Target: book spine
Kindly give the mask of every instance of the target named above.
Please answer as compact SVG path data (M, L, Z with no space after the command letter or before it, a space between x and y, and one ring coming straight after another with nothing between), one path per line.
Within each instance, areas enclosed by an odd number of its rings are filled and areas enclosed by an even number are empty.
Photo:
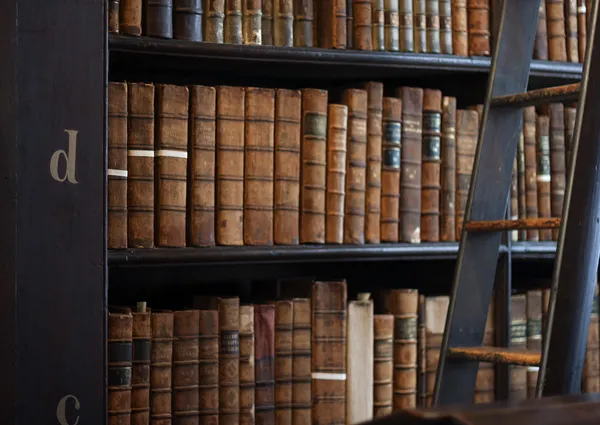
M542 346L542 290L529 290L527 294L527 349L530 350L541 352ZM539 367L532 366L527 368L527 399L534 399L538 376Z
M372 46L373 50L378 51L385 51L385 16L384 18L385 11L384 4L384 0L373 0L372 9Z
M142 0L121 0L119 4L119 31L120 33L132 36L140 36L142 33Z
M219 322L218 311L214 310L204 310L199 312L199 332L200 330L199 342L199 425L217 425L219 422L219 332Z
M399 0L384 0L384 43L386 51L398 51L400 47L399 38Z
M517 156L515 156L513 163L512 171L511 175L510 198L510 219L514 220L518 219L518 175L517 166L518 168L517 160ZM518 231L513 230L509 232L512 241L518 241Z
M353 42L353 0L338 0L346 2L346 49L354 49Z
M427 51L429 53L441 53L440 38L440 7L439 0L425 0L426 8L426 29Z
M205 12L204 41L211 43L224 43L224 27L225 5L225 0L205 0Z
M511 326L511 347L524 349L526 347L527 341L527 326L526 303L526 294L511 295L510 306L511 316L510 320ZM527 368L523 366L510 366L510 385L509 400L516 401L527 399Z
M132 358L132 374L131 381L132 385L131 398L131 425L148 425L150 418L150 364L151 318L150 313L144 312L133 313L132 338L133 349Z
M262 24L262 45L275 45L275 30L274 25L275 15L275 11L276 3L280 0L262 0L262 18L261 16Z
M452 97L444 97L442 104L442 120L441 159L442 163L441 168L441 185L440 208L440 241L456 241L456 180L457 176L456 171L456 98Z
M319 23L316 29L317 35L317 47L337 49L345 49L347 46L347 39L352 37L352 27L347 25L347 16L348 12L347 7L346 0L323 0L316 3L319 19Z
M550 158L551 180L551 217L560 217L562 214L563 203L566 184L565 153L565 135L564 108L562 103L553 103L549 105L550 115ZM558 229L552 229L553 241L558 239Z
M306 298L295 298L293 302L292 366L292 421L293 425L312 425L312 385L311 365L312 351L311 300Z
M219 425L238 425L240 416L240 376L239 372L240 350L239 328L240 324L240 306L238 297L232 297L228 298L219 298L218 302L219 322Z
M421 220L421 239L425 242L438 242L440 238L439 226L440 222L440 194L441 188L440 175L441 161L442 93L438 90L425 89L423 97L423 117L422 124L423 128L422 143Z
M242 0L242 30L243 44L250 45L273 44L272 40L272 14L265 17L270 18L269 22L271 27L263 28L263 10L265 14L269 12L269 9L263 8L264 0L261 4L261 0ZM269 30L271 30L270 39L271 40L266 39L264 43L262 39L264 34L266 37ZM272 13L272 4L273 0L269 1Z
M376 82L370 82L365 85L368 99L367 122L367 167L366 171L365 238L366 243L380 243L381 195L382 143L382 119L383 97L383 84Z
M467 25L467 0L451 0L452 12L452 47L454 55L463 56L469 56L469 45Z
M202 0L173 0L173 17L174 21L173 26L173 38L183 40L201 42L202 40L202 23L203 19Z
M536 116L535 107L524 107L523 118L524 150L525 158L525 174L526 196L526 218L538 218L537 168L536 151ZM527 241L539 241L539 230L527 230Z
M314 40L314 9L312 0L294 0L294 47L313 47L314 43L313 38Z
M171 425L172 421L172 370L173 350L174 318L172 312L157 312L151 314L152 339L151 339L150 406L150 425Z
M489 19L489 0L468 0L468 18L469 52L469 56L490 56L490 42Z
M386 97L383 100L382 127L382 140L381 201L381 241L386 242L398 242L398 218L400 193L401 144L402 127L401 123L402 115L402 101L396 98Z
M453 54L452 37L452 13L451 0L439 0L439 13L440 35L440 53L445 54Z
M577 0L577 23L578 45L579 61L583 62L585 55L586 48L587 42L587 24L586 1L584 0Z
M373 417L376 418L386 416L392 413L393 399L393 346L394 324L394 316L390 314L381 314L379 315L374 315L374 368L373 376L374 380L373 393Z
M547 218L551 217L551 177L549 125L549 117L541 115L537 117L536 130L537 141L536 145L537 163L537 182L538 204L538 216L541 218ZM539 230L539 235L540 241L548 241L552 240L552 230L548 229Z
M173 38L173 0L144 0L144 15L145 29L144 34L149 37L169 39Z
M109 312L108 317L108 332L107 336L108 354L108 425L127 425L131 423L132 360L132 337L133 319L130 312Z
M426 332L425 341L426 353L425 355L426 363L425 367L426 371L426 390L427 398L426 407L432 406L432 400L435 383L435 378L438 366L444 331L449 303L449 296L437 296L435 297L426 297L425 302L425 314Z
M253 425L255 422L255 339L254 314L254 306L250 305L242 305L240 308L239 353L239 395L240 417L239 421L240 425Z
M572 141L574 132L576 115L576 107L566 106L564 108L565 141L565 162L566 170L568 170L571 158Z
M177 424L193 424L199 422L199 374L198 367L199 345L199 310L194 310L174 311L173 370L173 390L173 413Z
M120 0L108 0L108 33L114 33L118 34L120 29L119 23L120 19L119 13L120 11Z
M332 243L339 244L343 243L344 231L344 211L345 191L347 136L348 108L346 105L328 104L328 112L327 161L327 170L326 227L326 243Z
M403 52L411 52L415 51L415 44L413 32L413 0L399 0L399 50Z
M523 129L521 131L519 137L517 153L517 176L518 214L518 219L527 219L526 194L526 177L524 137ZM527 230L522 230L518 232L518 240L523 241L527 240Z
M479 121L477 112L473 110L458 110L457 115L456 138L456 171L457 175L456 180L456 233L457 239L460 239L469 189L478 135Z
M359 50L366 50L370 51L373 50L372 31L372 0L353 0L353 25L352 29L353 37L353 48Z
M419 297L417 315L418 313L417 346L417 397L417 407L427 407L427 354L426 350L427 346L427 333L425 305L425 296L420 293Z
M274 368L275 348L275 306L272 304L263 304L261 305L255 305L255 376L256 385L255 396L256 401L255 412L255 420L257 425L275 425L275 372Z
M554 61L567 61L566 35L565 32L565 23L564 0L546 0L546 10L549 54L549 60Z
M273 37L275 46L288 47L293 47L293 24L294 20L293 11L293 0L274 0L274 14Z
M580 61L579 57L578 34L577 0L565 0L566 41L567 57L569 62L577 63Z
M225 0L224 34L224 42L228 44L243 44L242 17L243 13L242 8L242 0Z
M536 36L534 46L534 58L541 60L548 60L548 43L547 28L546 11L546 7L545 0L540 0L540 5L538 15L538 19L536 32Z
M418 53L427 53L427 36L426 13L426 0L413 0L413 13L414 23L413 21L414 29L414 51Z
M275 311L275 340L274 344L275 362L274 370L275 384L275 421L276 425L292 425L293 361L293 302L289 300L285 300L276 302Z

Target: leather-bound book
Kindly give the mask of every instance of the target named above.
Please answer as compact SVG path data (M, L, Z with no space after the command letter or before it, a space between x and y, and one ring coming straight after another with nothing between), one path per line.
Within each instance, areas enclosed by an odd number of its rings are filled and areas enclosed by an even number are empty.
M188 244L194 246L215 246L215 164L216 128L216 91L214 87L202 86L190 86L189 157L189 163L190 169L188 177Z
M205 18L204 27L204 41L212 43L224 43L224 27L225 5L225 0L204 0L205 13L204 14Z
M372 9L372 42L373 50L378 51L385 51L385 32L384 28L385 24L384 10L384 0L373 0Z
M272 304L259 304L254 306L255 336L255 421L257 425L275 425L275 372L274 368L275 360L275 306Z
M417 53L423 53L427 52L427 37L426 14L426 0L413 0L413 13L414 23L413 21L414 29L414 51Z
M239 347L239 385L240 425L253 425L255 422L254 418L255 412L255 342L254 319L254 305L241 305L239 310L240 314Z
M519 136L517 155L517 189L518 219L526 219L526 188L525 159L524 134L522 129ZM518 233L518 240L523 241L527 240L527 230L520 230Z
M370 420L373 416L374 350L374 308L373 301L369 299L370 293L360 293L357 300L350 301L348 305L347 330L347 343L346 360L347 370L346 393L346 423L350 425Z
M344 241L344 212L346 169L347 137L348 115L348 109L347 105L332 104L328 104L328 112L327 161L327 183L326 206L326 243L342 244Z
M536 32L536 36L534 46L534 58L541 60L548 60L548 41L547 32L546 9L546 0L540 0L540 5L538 15L538 19Z
M173 0L173 17L174 21L173 28L173 38L175 39L199 42L203 40L202 36L203 32L202 28L203 16L202 0Z
M591 314L584 362L582 386L583 393L595 393L600 392L600 357L599 334L598 305L598 287L596 286L594 295L592 312Z
M293 23L294 19L293 12L293 0L273 0L274 4L273 31L274 46L293 47Z
M421 188L422 130L423 89L407 87L401 87L397 93L402 100L402 138L400 190L399 223L399 242L420 243L421 239L420 233L421 221Z
M511 295L510 303L511 318L510 316L511 330L511 347L516 348L525 348L527 344L527 302L525 293L516 295ZM509 399L512 401L527 400L527 367L521 366L510 366L510 386Z
M390 314L379 314L374 316L374 368L373 376L374 380L373 391L373 418L385 416L392 413L393 399L393 346L394 324L394 316Z
M261 5L262 10L261 11L261 33L262 31L261 40L262 45L274 45L274 11L275 3L279 0L257 0Z
M312 292L312 424L317 425L346 424L346 381L347 365L346 361L347 331L346 325L347 313L347 290L345 281L332 281L328 282L314 282Z
M567 61L566 35L565 32L565 5L564 0L546 0L546 11L547 27L549 54L549 60L554 61Z
M275 339L274 343L275 361L274 371L275 383L275 421L276 425L292 425L293 361L293 301L289 300L277 301L275 308Z
M134 36L140 36L142 33L142 0L120 0L119 9L119 33Z
M480 361L476 377L475 392L473 400L474 404L480 404L493 402L495 399L495 366L493 363L481 362ZM483 346L493 346L495 337L494 332L495 328L494 323L494 298L492 297L488 310L488 313L484 333Z
M144 15L143 19L144 23L144 35L150 37L170 39L173 38L173 0L144 0Z
M188 118L189 92L187 86L157 85L156 95L156 196L155 237L156 245L164 247L186 247L187 158L188 154Z
M194 310L174 311L174 328L172 376L173 382L172 395L174 423L184 425L197 425L199 420L199 373L198 369L199 347L199 310Z
M274 128L275 94L274 89L246 87L245 109L246 119L245 125L244 194L244 245L273 245L273 194L274 186L273 182L274 164Z
M577 25L578 43L579 61L583 62L585 55L587 40L587 25L586 0L577 0Z
M489 4L489 0L467 0L468 8L468 24L469 46L469 56L490 56Z
M577 0L564 0L565 4L566 42L567 58L569 62L579 63L578 31L577 14Z
M312 89L303 89L302 94L303 99L302 110L302 142L301 194L300 243L325 243L325 236L326 190L326 162L327 108L328 92L324 90Z
M199 368L199 425L218 425L219 421L219 319L217 310L201 310L199 313L199 329L200 333L199 344Z
M572 138L573 138L576 116L576 106L565 106L564 109L565 140L565 169L568 171L571 158Z
M531 290L527 292L527 313L527 349L541 352L542 346L542 290ZM535 393L537 382L539 367L535 366L531 366L527 368L527 398L531 399L535 398Z
M456 240L456 133L456 98L452 97L443 97L442 104L442 128L441 151L441 181L440 204L440 241L451 242Z
M108 311L108 337L107 335L108 355L108 425L129 425L131 421L132 359L132 335L133 319L130 310L125 308L115 308Z
M549 135L550 129L549 117L540 114L537 118L536 128L537 144L536 142L537 164L537 183L538 205L538 216L541 218L547 218L551 217L551 186L550 139ZM543 229L539 231L539 237L541 241L548 241L552 240L552 230L548 229Z
M514 220L518 219L518 187L517 156L515 156L513 163L511 178L510 195L510 219ZM512 230L509 232L512 241L518 241L518 230Z
M224 43L231 44L243 44L242 25L242 0L225 0L224 34Z
M451 0L439 0L439 14L440 36L440 53L445 54L453 54L452 37L452 13Z
M386 97L383 100L382 127L382 152L381 189L381 242L397 242L399 233L398 228L399 218L398 220L400 192L401 141L402 100L396 98Z
M347 31L352 36L353 30L351 26L347 28L347 17L346 0L320 0L315 4L319 18L319 23L316 28L317 36L316 43L318 47L332 49L345 49L347 45Z
M422 167L421 218L421 240L425 242L438 242L440 238L440 202L441 180L441 147L442 125L442 94L440 90L425 89L423 96L423 107L422 136L423 140L422 149Z
M473 110L458 110L456 124L456 238L460 239L469 189L479 129L479 120L477 112Z
M451 0L452 12L452 47L454 55L463 56L469 56L469 47L467 19L467 0Z
M346 49L353 49L353 0L340 0L346 2Z
M551 290L547 288L542 290L542 343L544 343L544 335L545 329L548 323L547 317L549 305L550 294Z
M399 4L399 50L403 52L411 52L415 51L415 45L413 31L413 0L398 0Z
M384 0L384 43L386 51L398 51L400 47L399 38L399 0Z
M293 33L294 39L294 47L313 47L314 30L313 26L314 22L314 15L313 0L294 0L294 29Z
M311 300L307 298L295 298L293 301L293 322L292 345L292 421L293 425L311 425L312 421L312 377L311 373L312 369L312 327Z
M427 53L441 53L440 32L440 5L439 0L425 0L426 8L426 26L427 48Z
M264 28L265 35L270 35L270 40L264 40L266 41L270 41L270 43L265 42L265 44L273 45L272 34L272 23L273 21L272 10L264 9L263 8L266 2L272 6L274 0L267 2L259 0L247 0L242 3L243 5L242 10L243 14L242 19L242 26L243 44L250 45L259 45L263 44L262 38L263 34L263 29L262 25L264 22L263 17L268 18L271 25L271 27ZM271 11L271 15L266 14Z
M346 167L346 189L344 223L344 243L351 244L365 244L365 219L366 185L367 137L367 94L366 90L346 89L343 94L344 102L348 107L348 121Z
M217 172L216 176L217 186L216 198L217 214L216 240L218 245L243 245L244 164L245 92L244 87L220 86L217 90Z
M172 425L172 371L173 349L174 325L174 317L172 312L167 311L157 312L151 312L151 322L152 338L151 342L150 401L150 425Z
M154 171L155 167L154 134L155 120L154 105L155 90L153 84L133 83L128 83L128 109L127 159L128 176L127 201L128 247L133 248L154 248Z
M353 34L353 48L357 50L373 50L372 31L372 0L353 0L353 26L352 30Z
M238 297L218 298L219 325L219 425L238 425L240 414L240 377L239 373L240 349L239 337L240 323L240 305Z
M383 84L378 82L368 82L364 87L367 92L368 101L367 124L367 167L366 172L365 239L366 243L380 243L381 196L382 143L382 119L383 97Z
M417 348L417 407L427 407L427 373L426 362L427 358L426 354L427 338L425 308L425 295L419 294L418 313Z
M110 82L108 86L108 166L107 173L108 177L107 200L108 218L107 245L108 249L127 248L127 191L128 183L127 178L128 174L127 163L127 83Z
M432 400L435 383L436 372L438 366L444 331L449 303L449 296L434 296L425 298L426 351L426 392L427 396L426 405L428 407L432 405Z
M299 208L300 186L300 151L301 129L302 99L300 91L281 89L276 89L275 121L275 160L274 183L274 244L297 245L299 241Z
M132 336L133 350L132 354L131 399L131 425L148 425L150 418L150 376L151 320L150 314L145 307L145 303L138 303L139 308L133 313L132 326Z
M563 203L566 184L565 149L565 133L564 108L562 103L553 103L549 105L550 125L550 159L551 181L551 217L560 217L562 214ZM558 229L552 229L553 241L558 239Z
M536 133L536 113L534 105L523 109L523 124L524 144L525 166L526 202L526 218L538 218L538 201L537 186ZM527 241L539 241L539 230L527 230Z
M119 25L120 17L119 19L120 0L110 0L108 3L108 33L119 33L120 26Z

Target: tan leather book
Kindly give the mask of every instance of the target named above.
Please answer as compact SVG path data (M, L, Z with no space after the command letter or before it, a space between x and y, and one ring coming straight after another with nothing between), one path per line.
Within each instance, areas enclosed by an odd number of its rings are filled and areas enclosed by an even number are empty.
M319 18L319 23L316 28L317 38L316 42L318 47L333 49L346 49L348 33L352 34L352 27L347 28L347 17L346 0L321 0L315 3L316 8Z
M372 15L372 44L373 50L378 51L385 51L385 33L384 0L373 0L371 9Z
M425 0L426 10L426 27L427 49L427 53L441 53L440 32L440 5L439 0Z
M303 89L302 94L303 99L302 110L302 145L301 192L300 243L325 243L326 186L326 164L327 106L328 92L324 90L312 89Z
M414 23L413 21L414 29L414 51L417 53L427 53L427 37L426 14L426 0L413 0L413 13Z
M243 245L243 239L244 169L245 90L243 87L219 86L217 90L217 194L216 202L217 214L216 242L220 245Z
M584 364L582 387L583 392L588 393L595 393L600 392L600 355L598 313L598 288L596 285L594 296L592 311L590 319Z
M187 224L188 236L188 244L192 246L215 246L215 174L216 164L215 160L216 138L216 91L214 87L202 86L190 86L190 102L189 143L190 173L188 177L188 220Z
M275 341L274 345L275 357L274 375L275 379L275 421L276 425L292 425L293 363L293 301L289 300L277 301L275 308Z
M516 154L513 163L511 178L510 195L510 219L514 220L518 219L518 187L517 156ZM512 241L518 241L518 230L513 230L509 232Z
M561 217L566 183L565 145L565 133L564 108L562 103L553 103L549 105L550 129L550 159L551 181L551 217ZM558 229L552 229L552 240L558 240Z
M348 109L347 105L332 104L328 104L328 111L327 159L327 183L326 206L326 243L342 244L344 241L344 214L346 174L347 138L348 116Z
M201 310L199 314L199 328L200 332L199 349L199 425L217 425L219 421L219 318L217 310Z
M262 36L264 31L265 35L270 35L270 40L267 39L270 43L265 42L264 44L273 45L272 36L272 9L273 0L269 2L258 0L246 0L242 2L242 30L243 44L248 45L259 45L263 44ZM263 28L263 24L266 21L271 24L271 27ZM269 3L271 6L271 10L263 7L265 3ZM270 11L271 15L267 15Z
M567 59L570 62L579 63L579 57L578 34L577 11L577 0L564 0L565 8L564 12L565 14L565 23Z
M314 22L314 8L312 0L294 0L294 47L313 47L314 43L314 30L313 26Z
M144 35L150 37L169 39L173 38L173 0L154 0L144 2L144 16L143 20L144 24Z
M225 5L225 0L204 0L204 14L205 18L204 27L204 41L212 43L224 43L224 27Z
M383 84L378 82L367 82L364 87L367 93L368 100L367 123L367 167L366 171L365 238L366 243L380 243L381 196L382 142L382 119L383 97Z
M275 3L279 0L258 0L261 2L262 14L261 21L262 19L262 45L274 45L274 11Z
M293 425L311 425L312 421L312 377L311 373L312 353L312 325L311 300L307 298L293 298L293 307L292 362L292 421Z
M202 25L203 17L202 0L173 0L173 38L181 40L201 42L203 40L202 35Z
M421 239L420 231L421 225L421 187L422 177L421 173L422 149L422 121L423 99L423 89L407 87L403 87L397 90L398 97L402 98L402 137L401 164L399 221L399 242L420 243Z
M274 46L293 47L293 23L294 19L293 12L293 0L273 0L274 6L273 31Z
M510 303L511 313L511 347L518 348L525 348L527 345L527 301L525 293L516 295L511 295ZM509 400L514 401L523 400L527 399L527 368L523 366L510 366L510 385Z
M536 31L536 36L534 46L534 58L541 60L548 60L548 42L547 31L546 8L546 0L540 0L540 5L538 15L538 19Z
M275 163L274 186L274 244L297 245L299 241L299 216L300 180L300 155L302 100L300 91L281 89L276 89L275 126Z
M172 371L173 349L174 327L174 317L172 312L168 311L156 311L151 313L152 340L151 339L150 404L150 425L172 425Z
M133 248L150 248L154 247L155 162L155 110L154 106L155 90L153 84L133 83L128 83L128 107L127 162L128 176L127 201L128 247Z
M142 0L120 0L119 5L119 33L134 36L140 36L142 33Z
M369 51L373 50L372 29L372 0L353 0L353 25L352 29L353 35L353 48L357 50L365 50Z
M452 47L454 55L463 56L469 56L469 45L467 25L467 0L451 0L452 14Z
M187 168L188 146L188 118L189 92L187 86L161 85L156 86L156 152L157 162L156 166L155 233L156 246L164 247L186 247Z
M488 363L480 362L476 378L475 391L473 402L476 404L490 403L495 400L495 365L492 363ZM495 332L494 311L494 298L492 297L488 310L488 313L484 333L483 346L494 346Z
M257 425L275 425L275 372L274 368L275 360L275 305L271 304L259 304L254 306L255 338L255 421Z
M571 157L572 141L574 131L576 116L576 106L566 106L565 104L564 111L565 139L565 162L566 172L568 172Z
M382 242L398 242L398 227L399 220L400 178L401 154L401 135L402 101L396 98L386 97L383 100L382 125L382 159L381 182L381 222L380 226Z
M312 292L312 424L317 425L327 425L335 423L341 424L346 423L346 383L347 365L346 361L347 331L346 325L347 315L347 290L345 281L331 281L329 282L314 282Z
M127 189L128 185L127 152L127 83L109 82L108 87L108 163L107 176L108 180L107 195L108 224L107 235L107 248L112 249L127 248Z
M120 1L118 0L110 0L108 3L108 33L114 33L119 34L119 21L120 21L119 17Z
M219 425L238 425L240 416L240 376L239 372L240 350L239 338L240 326L240 303L238 297L218 298L219 324Z
M541 218L547 218L551 217L551 170L550 157L549 116L540 115L537 117L536 130L537 141L536 145L537 163L537 182L538 204L538 216ZM548 229L539 230L540 241L548 241L552 240L552 230Z
M225 0L224 34L224 43L231 44L243 44L242 23L242 0Z
M253 425L255 421L255 342L254 319L254 305L241 305L239 311L240 317L239 344L239 387L240 425Z
M107 335L108 355L108 425L127 425L131 423L132 357L132 336L133 320L132 315L129 309L114 308L108 311L108 331Z
M526 194L526 186L525 159L524 134L522 129L519 136L517 152L517 189L518 219L527 219ZM522 230L518 232L518 240L523 241L527 240L527 230Z
M489 0L467 0L468 10L468 27L469 49L469 56L489 56L490 52L489 5Z
M413 32L414 25L413 24L413 0L399 0L399 50L403 52L411 52L415 51L415 42Z
M199 310L194 310L174 311L174 328L172 376L173 413L176 423L191 424L199 423L199 373L198 369L199 347Z
M393 346L394 324L394 316L390 314L379 314L374 316L374 366L373 407L373 418L385 416L392 413L393 401Z
M451 0L439 0L439 14L440 36L440 53L445 54L453 54L452 37L452 13Z
M577 0L577 23L578 45L579 61L583 62L585 55L587 40L587 25L586 0Z
M460 239L469 189L479 129L479 118L477 112L473 110L458 110L456 123L456 171L457 175L456 182L456 233L457 239Z
M369 299L370 293L360 293L357 300L349 301L348 305L347 328L346 334L347 338L346 363L347 370L346 391L346 423L350 425L370 420L373 416L373 409L374 357L374 308L373 301Z
M524 144L525 166L526 202L526 218L538 218L537 167L536 150L536 113L534 105L523 109L523 124ZM539 241L539 230L527 230L527 241Z
M440 238L440 202L441 180L441 148L442 126L442 94L440 90L425 89L423 93L423 118L422 122L423 128L422 133L423 143L422 147L421 214L421 241L426 242L438 242Z
M399 0L384 0L384 43L386 51L398 51L400 47L399 38Z
M426 403L427 407L431 406L437 370L448 308L450 299L449 296L427 296L425 300L426 354L425 360L426 380L426 392L427 398Z
M567 61L566 33L565 32L565 4L564 0L546 0L546 12L548 39L549 55L549 60L554 61Z
M440 241L451 242L456 241L456 132L456 98L444 96L442 100L442 127L441 150L441 180L440 203Z
M150 366L151 318L150 314L145 307L145 303L138 303L139 308L132 314L132 342L133 346L131 384L132 384L131 397L131 425L148 425L150 420Z
M542 302L543 304L542 290L529 290L527 294L527 349L541 352L542 346ZM531 366L527 368L527 398L531 399L535 398L535 393L538 377L539 367L535 366Z

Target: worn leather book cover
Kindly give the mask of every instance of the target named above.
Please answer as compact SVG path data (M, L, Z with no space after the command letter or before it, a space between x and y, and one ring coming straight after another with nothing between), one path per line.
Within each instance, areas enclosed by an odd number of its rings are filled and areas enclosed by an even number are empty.
M516 295L511 295L510 303L511 313L510 321L511 325L511 347L518 348L527 348L527 301L525 293ZM509 397L511 401L527 400L527 367L523 366L510 366L510 375L511 379Z
M367 123L367 167L366 171L365 238L366 243L380 243L381 196L382 143L382 119L383 97L383 84L378 82L367 82L364 87L367 93L368 100Z
M561 217L566 183L565 145L565 133L564 108L562 103L553 103L549 105L550 127L550 159L551 181L551 217ZM557 241L559 229L552 229L552 239Z
M112 249L127 248L127 190L128 186L127 151L127 83L109 82L108 87L108 164L107 175L108 179L107 196L107 220L108 224L107 235L107 248Z
M399 5L398 0L384 0L384 45L386 51L398 51L400 46L399 43Z
M175 39L198 42L203 41L202 37L203 33L202 25L203 21L203 17L202 0L173 0L173 38Z
M242 0L225 0L224 34L224 43L231 44L243 44L242 25Z
M578 43L579 61L583 62L585 55L587 40L587 26L588 14L586 8L586 0L577 0L577 25ZM591 8L590 11L591 14Z
M240 416L240 315L240 303L238 297L218 298L219 324L219 425L238 425Z
M575 123L576 117L576 106L566 106L565 104L564 111L565 139L565 166L568 173L568 171L571 158L572 140L574 132Z
M394 316L390 314L378 314L374 316L374 362L373 409L373 417L376 418L388 415L392 413L393 401L393 346L394 324Z
M255 421L257 425L275 425L275 371L274 367L275 363L275 304L259 304L254 306L255 338Z
M426 363L427 359L426 350L427 346L426 317L425 313L426 300L424 294L419 295L418 307L417 352L417 407L427 407L427 372Z
M549 60L554 61L567 61L566 33L565 32L565 0L546 0L546 12L548 39L549 55Z
M460 239L469 189L479 129L479 117L477 111L473 110L458 110L456 123L456 229L456 233L457 239Z
M172 376L173 382L172 394L174 423L184 425L195 425L199 423L199 369L198 371L200 322L198 310L183 310L174 312L174 328Z
M353 0L340 0L346 2L346 49L354 49L353 42Z
M413 15L413 0L399 0L399 50L403 52L414 52L415 50Z
M312 421L312 377L311 373L312 353L312 326L311 322L312 318L311 300L307 298L293 298L293 305L292 361L292 421L293 425L311 425Z
M275 425L292 425L293 363L293 301L289 300L277 301L275 308L275 330L274 353L275 364L274 368L275 386Z
M454 55L463 56L469 56L469 50L467 8L467 0L451 0L452 12L452 47Z
M353 25L352 29L353 35L353 48L357 50L366 50L368 51L373 50L372 29L372 0L353 0Z
M444 96L442 102L442 127L441 150L441 180L440 203L440 241L451 242L456 240L456 149L456 98Z
M526 307L527 305L527 349L541 352L542 346L542 290L529 290L527 293ZM535 398L535 393L538 377L539 367L535 366L527 367L527 398L531 399Z
M300 178L301 116L302 112L302 96L300 91L281 89L276 89L275 122L275 162L274 185L274 244L297 245L299 241L299 216Z
M565 8L565 24L567 58L568 61L578 63L579 61L578 31L577 12L577 0L564 0Z
M421 218L421 241L426 242L438 242L440 238L440 202L441 180L441 148L442 126L442 94L440 90L425 89L423 93L422 165Z
M144 0L144 13L143 20L145 25L144 28L144 35L150 37L169 39L173 38L173 0Z
M199 363L199 425L218 425L219 421L219 319L217 310L201 310L199 313L199 355L198 359Z
M346 424L346 379L347 367L346 358L347 336L346 320L347 316L347 289L345 281L331 281L327 282L314 282L312 293L312 424L317 425Z
M381 189L381 242L397 242L399 233L398 229L399 217L400 181L401 153L401 140L402 128L401 124L402 116L402 103L401 99L389 97L385 97L383 101L382 124L382 152Z
M536 113L534 105L523 109L523 123L524 145L525 167L526 203L526 218L538 218L537 168L536 149L537 142L536 139ZM527 230L527 241L539 241L539 229Z
M261 13L261 35L262 45L274 45L274 13L275 3L279 0L256 0L260 3L262 8ZM252 1L257 1L255 0L251 0Z
M273 0L274 8L273 15L274 13L273 22L273 40L275 46L289 47L293 47L293 24L294 20L293 11L293 0ZM263 35L264 33L264 27L263 29Z
M546 8L546 0L540 0L540 5L538 15L538 19L536 32L536 36L534 46L534 58L541 60L548 60L548 40L547 31Z
M294 47L313 47L314 43L314 30L313 26L314 22L314 8L312 0L294 0Z
M108 425L129 425L131 421L132 362L132 338L133 318L130 310L125 308L115 308L108 311L108 331L107 335L108 355Z
M526 210L526 187L525 158L524 135L523 130L521 130L518 141L517 156L517 201L518 209L517 207L518 215L517 213L519 219L527 219ZM523 241L527 240L527 230L520 230L518 233L518 240Z
M133 317L132 322L132 342L133 346L132 357L132 371L131 382L132 386L131 395L131 425L148 425L150 420L150 363L151 331L151 314L143 308L132 313Z
M157 246L166 247L186 247L187 169L188 145L188 122L189 90L186 86L162 85L156 87L156 191L155 240Z
M225 0L204 0L205 15L204 30L204 41L212 43L224 43L224 27L225 5Z
M216 194L217 216L216 241L220 245L243 245L244 170L245 89L241 87L221 86L217 88L217 190Z
M120 19L119 15L120 5L120 0L109 0L108 3L108 33L119 33L120 28L119 23Z
M243 44L250 45L258 45L264 44L273 45L272 28L273 19L272 10L273 0L268 1L262 0L246 0L242 2L242 28ZM270 37L263 42L262 38L263 33ZM270 9L265 7L266 3L270 5ZM268 24L263 29L263 23Z
M413 20L414 30L414 51L417 53L427 53L427 38L426 15L426 0L413 0L413 14L414 22Z
M598 306L598 288L596 285L594 296L592 311L590 319L584 364L582 387L583 392L588 393L595 393L600 392L600 356L599 333Z
M452 35L452 11L451 0L439 0L439 19L440 47L440 53L445 54L453 54Z
M239 366L239 387L240 391L239 395L240 411L240 425L253 425L255 422L255 342L254 319L254 305L240 305L239 357L240 361Z
M537 141L536 145L537 163L537 182L538 204L538 216L541 218L548 218L552 216L551 209L551 169L550 146L550 126L549 117L544 115L537 116L536 133ZM541 229L539 232L539 237L541 241L548 241L552 240L552 229Z
M509 212L511 221L518 219L518 179L517 166L518 168L517 159L518 152L514 159L511 176L510 197L510 210ZM512 241L518 241L518 230L511 230L509 233Z
M344 241L344 212L346 176L347 137L348 115L348 107L345 105L333 104L328 104L328 112L327 161L326 228L326 243L342 244Z
M371 7L372 17L372 42L373 50L378 51L385 51L385 17L384 0L374 0Z
M495 399L495 365L492 363L480 362L476 378L475 391L473 402L476 404L489 403L493 402ZM493 296L488 309L488 313L484 333L483 346L494 346L495 338L494 305L495 305Z
M468 25L469 47L469 56L489 56L490 52L489 7L489 0L468 0Z
M439 0L425 0L426 12L426 28L427 50L428 53L441 53L440 32L440 5Z
M172 371L173 349L174 327L174 317L172 312L169 311L151 312L151 318L152 338L151 342L150 399L150 425L172 425Z
M119 33L134 36L140 36L142 33L142 0L120 0L119 5Z
M432 400L435 383L436 374L439 361L440 353L448 308L450 299L449 296L429 296L425 298L425 308L426 344L425 366L426 374L426 396L427 394L426 407L432 406Z

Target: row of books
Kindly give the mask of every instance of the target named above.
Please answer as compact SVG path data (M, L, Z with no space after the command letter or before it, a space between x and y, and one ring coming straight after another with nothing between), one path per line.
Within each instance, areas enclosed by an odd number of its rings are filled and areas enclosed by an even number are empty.
M191 308L177 311L149 310L141 302L135 310L114 306L109 313L108 339L109 365L109 423L127 424L172 423L190 423L259 424L304 425L355 424L402 409L430 406L449 300L448 296L424 296L414 289L393 289L378 293L375 302L365 293L348 302L346 281L311 282L310 296L255 304L241 304L238 297L194 297ZM511 345L540 351L548 290L532 290L511 296ZM590 325L583 379L583 392L600 392L597 303L595 303ZM514 366L511 370L510 400L521 400L533 397L538 369ZM492 364L480 363L473 403L487 403L495 400L494 368ZM490 307L483 345L494 345L494 314Z

